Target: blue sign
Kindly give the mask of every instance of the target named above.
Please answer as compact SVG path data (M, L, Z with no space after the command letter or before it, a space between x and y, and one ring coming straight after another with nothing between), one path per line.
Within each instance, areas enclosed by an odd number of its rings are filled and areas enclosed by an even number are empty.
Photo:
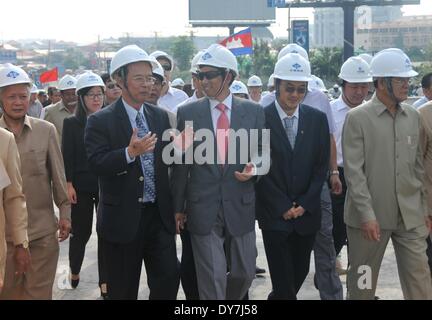
M309 52L309 21L307 20L293 20L292 23L292 27L293 43L295 43L302 47L308 52Z
M15 51L4 50L0 50L0 64L9 63L16 64L17 60L17 55Z
M285 6L285 0L267 0L267 7L275 7L284 8Z

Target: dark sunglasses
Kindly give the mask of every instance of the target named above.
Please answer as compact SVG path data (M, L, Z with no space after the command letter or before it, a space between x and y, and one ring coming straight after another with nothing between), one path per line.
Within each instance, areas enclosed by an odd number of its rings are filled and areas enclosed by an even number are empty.
M284 87L284 89L287 93L291 94L297 91L298 94L305 94L307 89L308 88L302 87L297 87L299 88L294 87L290 87L286 86L288 87Z
M200 80L204 80L204 78L211 80L219 76L222 76L224 72L222 71L210 71L206 72L198 72L198 74L197 75Z
M120 89L121 89L119 85L117 84L111 84L113 83L107 85L108 90L109 89L114 89L116 87Z
M165 71L171 71L171 66L167 64L163 64L162 67Z

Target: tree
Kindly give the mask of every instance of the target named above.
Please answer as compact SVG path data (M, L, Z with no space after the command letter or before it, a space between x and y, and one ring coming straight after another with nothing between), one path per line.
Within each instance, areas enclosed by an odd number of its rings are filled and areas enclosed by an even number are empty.
M341 67L343 63L343 59L342 48L327 48L317 49L311 52L310 60L312 68L312 73L317 76L323 79L327 86L328 85L338 81L338 75Z
M194 53L196 50L193 41L189 37L185 36L181 36L176 38L173 42L170 50L177 63L178 68L182 71L186 71L190 69L190 62L193 57Z

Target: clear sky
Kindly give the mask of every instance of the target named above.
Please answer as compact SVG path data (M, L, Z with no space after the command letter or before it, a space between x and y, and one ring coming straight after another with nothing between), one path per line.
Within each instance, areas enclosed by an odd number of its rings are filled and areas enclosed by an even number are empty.
M125 36L127 32L132 36L154 36L156 31L159 36L184 35L193 30L197 36L212 35L228 35L228 28L201 28L193 29L188 26L188 0L74 0L70 1L60 0L2 0L2 16L0 20L0 40L39 39L44 39L48 38L82 43L95 42L99 34L103 38ZM271 27L271 31L277 36L285 35L288 23L288 9L276 9L276 23ZM425 5L432 0L421 0L421 5L404 6L403 11L408 15L432 14L432 5ZM312 9L291 9L291 17L306 17L312 20L313 16Z

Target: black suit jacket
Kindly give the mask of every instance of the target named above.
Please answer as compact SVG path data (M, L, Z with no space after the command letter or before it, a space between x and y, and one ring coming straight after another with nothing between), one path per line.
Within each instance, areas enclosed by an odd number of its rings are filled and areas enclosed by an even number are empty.
M62 151L64 162L66 178L67 182L72 182L76 192L87 192L97 194L98 192L98 183L97 176L92 172L90 172L84 142L85 123L81 121L75 116L70 116L72 117L65 118L63 123L62 146Z
M121 98L114 103L89 117L85 133L85 142L90 169L99 177L100 199L98 214L97 230L104 239L114 243L127 243L132 241L136 236L142 211L144 177L139 156L132 164L127 163L125 149L129 144L132 134L132 128L122 100ZM144 104L144 113L151 132L157 134L158 140L154 151L155 181L158 207L162 222L169 233L175 234L175 222L168 175L168 166L162 162L162 149L170 142L162 142L162 133L170 127L167 112L155 106L148 104Z
M276 108L275 103L265 108L266 122L266 128L270 129L271 145L271 167L268 175L261 178L256 186L257 196L256 213L260 226L263 230L286 231L291 232L295 230L298 234L305 235L314 233L319 230L321 221L320 194L328 172L330 152L330 139L328 123L324 113L306 105L300 105L299 114L298 131L294 150L292 150L283 125ZM303 207L306 211L302 217L286 221L281 216L292 207L294 202Z

